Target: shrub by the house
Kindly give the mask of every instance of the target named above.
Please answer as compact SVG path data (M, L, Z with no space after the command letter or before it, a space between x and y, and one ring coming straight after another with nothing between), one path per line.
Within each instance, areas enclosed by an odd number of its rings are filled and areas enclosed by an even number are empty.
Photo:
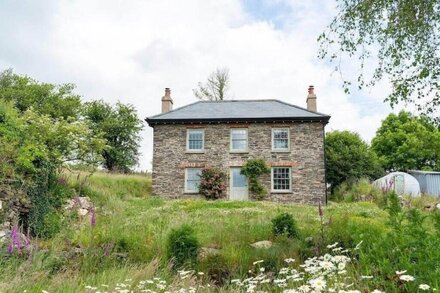
M284 235L290 238L298 238L299 234L299 232L296 223L291 214L287 213L282 213L272 219L272 230L275 236L276 235Z
M186 225L182 225L181 227L171 230L171 231L168 237L167 246L167 251L168 259L173 262L174 268L179 268L185 265L190 266L196 264L200 245L194 231L190 226Z
M208 199L213 199L211 200L219 199L225 197L226 186L225 182L227 177L224 172L217 168L204 168L200 175L201 180L199 186L199 191L201 195Z

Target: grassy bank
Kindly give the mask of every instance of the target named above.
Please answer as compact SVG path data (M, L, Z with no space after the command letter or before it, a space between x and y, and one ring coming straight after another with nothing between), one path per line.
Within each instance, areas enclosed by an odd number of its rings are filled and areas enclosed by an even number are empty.
M158 276L172 283L175 277L166 257L166 240L170 230L185 223L193 227L202 246L218 249L220 255L200 259L194 270L208 272L205 282L211 282L209 272L215 271L231 278L243 278L256 260L264 260L267 270L277 271L284 266L284 258L294 258L299 263L316 254L317 244L322 236L325 245L337 241L342 247L353 248L361 241L367 242L383 235L390 229L387 225L387 213L372 203L331 204L324 209L324 223L322 227L317 207L291 204L280 204L268 202L241 202L190 200L166 200L150 196L151 183L149 177L139 176L113 175L98 173L84 181L74 176L70 177L70 183L84 195L89 196L96 205L96 226L92 226L90 215L82 217L70 215L70 222L51 240L37 241L38 248L29 256L2 257L0 268L0 292L40 292L44 290L51 292L73 292L84 291L86 285L108 285L112 288L130 278L129 283ZM289 239L285 237L275 237L272 233L271 219L283 211L293 215L301 233L299 239ZM269 249L254 249L250 244L262 240L270 240L275 244ZM383 279L395 268L391 265L384 274ZM368 273L382 275L372 268ZM325 229L325 235L320 234L320 228ZM353 266L353 275L358 274ZM385 280L378 281L378 287Z

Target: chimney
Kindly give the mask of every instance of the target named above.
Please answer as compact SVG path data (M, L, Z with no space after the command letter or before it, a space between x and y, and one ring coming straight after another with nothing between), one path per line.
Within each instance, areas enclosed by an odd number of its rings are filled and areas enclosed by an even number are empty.
M317 98L315 93L314 92L314 86L312 85L310 85L308 89L308 93L306 102L307 104L307 109L308 111L317 112L317 105L316 100Z
M172 98L171 97L171 92L170 88L165 88L165 94L162 98L161 100L162 102L162 113L164 113L168 112L172 110L173 102Z

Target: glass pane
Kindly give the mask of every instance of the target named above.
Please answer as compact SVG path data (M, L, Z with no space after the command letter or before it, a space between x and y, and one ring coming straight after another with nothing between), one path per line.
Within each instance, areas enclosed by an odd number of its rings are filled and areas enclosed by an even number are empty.
M243 129L239 129L237 130L233 130L231 131L231 135L233 140L236 139L246 139L247 137L247 130Z
M247 129L234 129L232 130L231 131L231 149L234 150L246 150L247 148Z
M274 142L274 149L288 149L288 140L286 139L275 139Z
M287 129L275 129L273 130L274 134L274 138L276 139L277 138L283 138L287 139L288 137L288 133Z
M200 181L201 168L188 168L187 171L187 190L190 191L197 191Z
M189 130L188 137L188 149L193 150L199 150L203 149L203 131L201 130Z
M274 168L273 171L273 189L276 190L290 190L290 168Z
M288 129L273 129L273 148L276 149L288 149Z
M240 174L240 169L232 169L233 183L233 187L245 187L247 186L246 182L247 184L246 176Z
M247 141L245 140L233 140L232 143L232 149L235 150L246 150L247 148Z

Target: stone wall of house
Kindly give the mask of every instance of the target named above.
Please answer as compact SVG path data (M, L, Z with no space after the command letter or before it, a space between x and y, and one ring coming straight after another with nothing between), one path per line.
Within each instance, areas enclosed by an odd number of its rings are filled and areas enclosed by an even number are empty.
M242 166L249 158L262 158L271 166L288 166L292 168L292 189L290 193L269 193L268 199L280 202L294 202L314 204L325 201L324 129L324 125L319 122L294 122L290 123L217 124L188 125L180 124L154 125L153 185L153 193L168 198L178 198L184 196L194 196L194 194L184 194L185 168L190 167L219 167L229 174L229 168ZM231 127L248 128L248 137L249 153L230 153L230 131ZM290 152L271 152L271 129L274 127L290 128ZM186 153L187 128L203 128L205 133L205 153ZM261 181L270 192L271 188L271 176L268 174L261 177Z

